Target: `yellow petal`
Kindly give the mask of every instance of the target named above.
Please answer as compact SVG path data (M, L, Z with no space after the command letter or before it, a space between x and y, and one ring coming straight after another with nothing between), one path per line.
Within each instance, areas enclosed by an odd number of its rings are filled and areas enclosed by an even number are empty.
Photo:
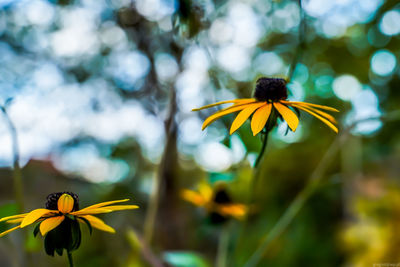
M115 211L124 210L128 210L137 209L140 207L136 205L112 205L114 206L110 206L104 207L108 210Z
M204 109L205 109L216 106L224 104L232 103L237 104L241 104L255 102L256 100L252 98L248 98L250 99L239 99L223 101L208 105L198 108L192 109L192 111L198 111Z
M245 216L247 212L247 208L245 205L241 204L224 204L226 205L221 205L218 207L218 211L223 215L228 215L236 218L239 219L243 218Z
M126 202L130 200L131 199L125 199L121 200L117 200L104 202L92 205L85 208L81 209L81 211L90 209L99 208L109 205L119 203Z
M17 227L12 228L1 233L0 232L0 237L2 237L13 231L14 231L20 228L20 226L15 226Z
M91 226L100 230L111 233L115 233L115 231L113 228L106 224L100 219L94 216L88 215L84 215L86 216L79 216L83 218L84 218L90 222Z
M307 109L309 108L301 107L297 107L302 110L303 110L308 113L312 115L320 120L324 123L334 131L337 133L338 133L338 129L335 125L325 118L317 114L311 110Z
M258 134L264 127L268 120L272 109L272 104L266 103L268 104L266 104L258 109L254 114L251 121L251 128L254 136Z
M304 102L288 101L281 100L280 102L284 104L296 104L302 106L308 107L309 106L325 110L334 112L338 112L340 111L336 109L328 106L321 105Z
M246 109L245 107L237 116L231 125L230 134L233 134L239 127L243 125L243 124L250 116L254 111L265 104L263 101L262 103L258 103L250 104L246 105Z
M29 213L23 213L25 214L21 214L5 217L1 218L0 221L1 222L13 219L19 218L23 218Z
M55 216L57 217L53 217L45 219L40 225L40 231L42 235L43 236L44 236L50 231L54 229L62 223L65 218L65 216Z
M27 214L24 219L21 223L20 227L23 228L35 222L39 219L44 216L51 215L58 213L58 211L51 210L45 209L35 209Z
M75 216L86 215L98 214L105 213L109 213L113 211L111 210L106 207L107 208L98 208L86 210L81 210L73 212L70 213L70 214Z
M72 196L68 194L62 194L58 200L58 209L61 213L66 214L72 211L74 206L74 202L75 202Z
M205 200L207 202L211 200L213 196L213 190L211 186L207 183L205 182L203 182L198 185L198 191Z
M324 117L330 121L330 122L335 123L336 123L336 119L331 115L325 112L319 110L315 108L310 107L300 106L296 104L289 104L289 105L303 110L306 109L310 110Z
M286 106L280 103L276 102L272 104L274 105L274 106L277 110L282 116L284 120L285 120L292 131L295 132L299 123L299 120L296 114L290 109Z
M215 113L207 118L204 122L202 126L202 130L203 130L207 127L213 122L221 117L231 113L236 112L242 110L247 107L247 104L242 104L244 105L233 106Z
M5 222L9 224L21 223L22 222L24 218L18 218L16 219L11 219L7 221Z
M181 198L197 206L204 206L206 203L207 202L204 197L200 194L194 191L186 189L185 189L181 191Z

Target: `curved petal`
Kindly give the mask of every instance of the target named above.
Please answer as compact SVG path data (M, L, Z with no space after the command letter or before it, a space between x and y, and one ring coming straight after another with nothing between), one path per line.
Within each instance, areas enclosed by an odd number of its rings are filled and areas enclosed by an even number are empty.
M114 206L110 206L104 207L107 209L112 211L127 210L137 209L140 207L136 205L112 205Z
M317 114L311 110L307 109L309 108L301 107L297 107L300 109L310 114L320 120L333 130L334 132L338 133L338 129L335 125L325 118Z
M43 236L44 236L50 231L54 229L58 226L64 221L65 217L65 216L61 215L63 216L58 216L49 218L44 220L40 225L40 231L42 235Z
M211 200L213 196L213 190L211 186L207 183L203 182L197 186L198 191L202 196L205 200L207 202Z
M331 122L333 123L337 123L335 118L331 115L325 112L319 110L315 108L302 106L295 104L287 104L293 107L295 107L302 110L307 109L312 111L318 114L327 119Z
M242 104L244 105L233 106L215 113L207 118L204 122L202 126L202 130L203 130L207 127L213 122L221 117L231 113L236 112L242 110L248 106L248 104Z
M123 200L118 200L103 202L89 206L85 208L81 209L81 211L86 210L98 208L104 207L108 205L119 203L126 202L130 200L131 199L121 199Z
M231 103L238 104L251 103L256 101L256 99L250 98L248 99L238 99L232 100L222 101L212 104L207 105L199 108L192 109L192 111L197 111L220 105L225 104Z
M253 104L248 104L237 116L233 122L230 129L230 134L233 134L238 128L244 124L244 123L250 116L255 110L264 105L266 104L264 103L255 103Z
M70 213L70 215L78 216L85 215L99 214L104 213L109 213L113 211L111 210L106 207L107 208L98 208L86 210L81 210L73 212Z
M9 224L21 223L22 222L24 218L17 218L15 219L11 219L7 221L5 222Z
M288 105L292 104L296 104L302 106L308 107L309 106L325 110L335 112L340 112L340 111L334 108L327 106L315 104L305 102L287 101L281 100L280 102L284 104L288 104Z
M61 213L66 214L72 211L74 206L74 202L75 202L72 196L68 194L65 193L59 197L57 204L58 209Z
M290 109L286 106L278 102L276 102L272 104L274 105L274 106L277 110L282 116L284 120L285 120L292 131L295 132L299 123L299 120L296 114Z
M1 233L0 232L0 237L2 237L13 231L14 231L20 228L20 226L15 226L17 227L12 228Z
M20 227L23 228L33 223L42 217L48 215L52 214L56 214L59 212L57 211L45 209L35 209L27 214L24 219L21 223Z
M23 218L29 213L26 213L22 214L15 215L4 217L0 219L0 222L6 221L19 218Z
M114 229L110 226L106 224L100 219L94 216L89 215L85 215L83 216L79 216L87 220L91 225L93 227L103 231L111 233L115 233L115 229Z
M251 128L254 136L258 134L264 127L268 120L271 113L272 108L272 104L267 103L267 104L259 108L254 114L251 121Z

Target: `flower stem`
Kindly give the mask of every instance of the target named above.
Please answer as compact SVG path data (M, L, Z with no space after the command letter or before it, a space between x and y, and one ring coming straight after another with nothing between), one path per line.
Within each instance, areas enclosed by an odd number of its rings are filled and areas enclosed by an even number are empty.
M2 111L7 123L11 137L12 141L13 164L13 177L14 185L15 199L18 206L18 208L19 212L23 212L24 208L23 195L23 187L21 170L19 162L19 157L20 159L19 152L18 141L16 128L8 114L6 108L2 106L0 106L1 111Z
M257 157L256 161L255 162L255 166L253 167L257 168L264 154L265 150L267 146L268 140L269 132L268 130L265 134L264 132L264 137L261 150Z
M68 260L69 264L69 267L73 267L74 266L73 262L72 253L69 251L67 251Z
M217 257L215 266L218 267L226 267L227 265L227 260L229 244L230 228L229 224L225 224L227 225L224 225L221 231L219 239Z

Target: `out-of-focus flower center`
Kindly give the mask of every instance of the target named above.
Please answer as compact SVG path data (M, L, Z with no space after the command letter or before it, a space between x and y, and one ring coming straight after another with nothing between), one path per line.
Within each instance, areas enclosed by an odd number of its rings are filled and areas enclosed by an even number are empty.
M46 203L46 208L52 210L57 210L64 214L79 210L79 200L77 195L73 193L69 192L60 192L56 193L53 193L49 195L48 195Z
M232 203L232 201L227 192L224 188L220 188L219 190L218 188L214 195L213 202L219 204L225 204Z
M254 93L254 97L259 101L278 102L276 101L287 99L288 96L287 93L286 81L284 79L276 78L261 78L257 80L256 87Z

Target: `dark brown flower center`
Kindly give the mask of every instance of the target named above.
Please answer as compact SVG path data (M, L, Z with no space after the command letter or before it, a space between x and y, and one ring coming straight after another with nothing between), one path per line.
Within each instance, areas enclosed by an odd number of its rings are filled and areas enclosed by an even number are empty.
M64 194L67 194L71 196L74 200L74 206L72 211L76 211L79 210L79 200L78 195L75 194L71 192L56 192L58 193L53 193L48 195L46 199L46 205L45 203L46 209L54 210L58 210L58 201L60 197Z
M220 188L219 190L218 188L216 192L215 192L213 201L218 204L225 204L232 203L232 201L227 192L224 188Z
M261 78L257 80L256 87L254 93L254 97L259 101L278 102L276 101L287 99L288 96L287 93L286 81L284 79L276 78Z
M212 201L213 201L213 204L218 205L225 205L230 204L233 202L232 201L226 190L223 186L220 187L215 189L215 190ZM215 210L210 213L210 220L212 224L222 224L228 220L228 216L222 214Z

